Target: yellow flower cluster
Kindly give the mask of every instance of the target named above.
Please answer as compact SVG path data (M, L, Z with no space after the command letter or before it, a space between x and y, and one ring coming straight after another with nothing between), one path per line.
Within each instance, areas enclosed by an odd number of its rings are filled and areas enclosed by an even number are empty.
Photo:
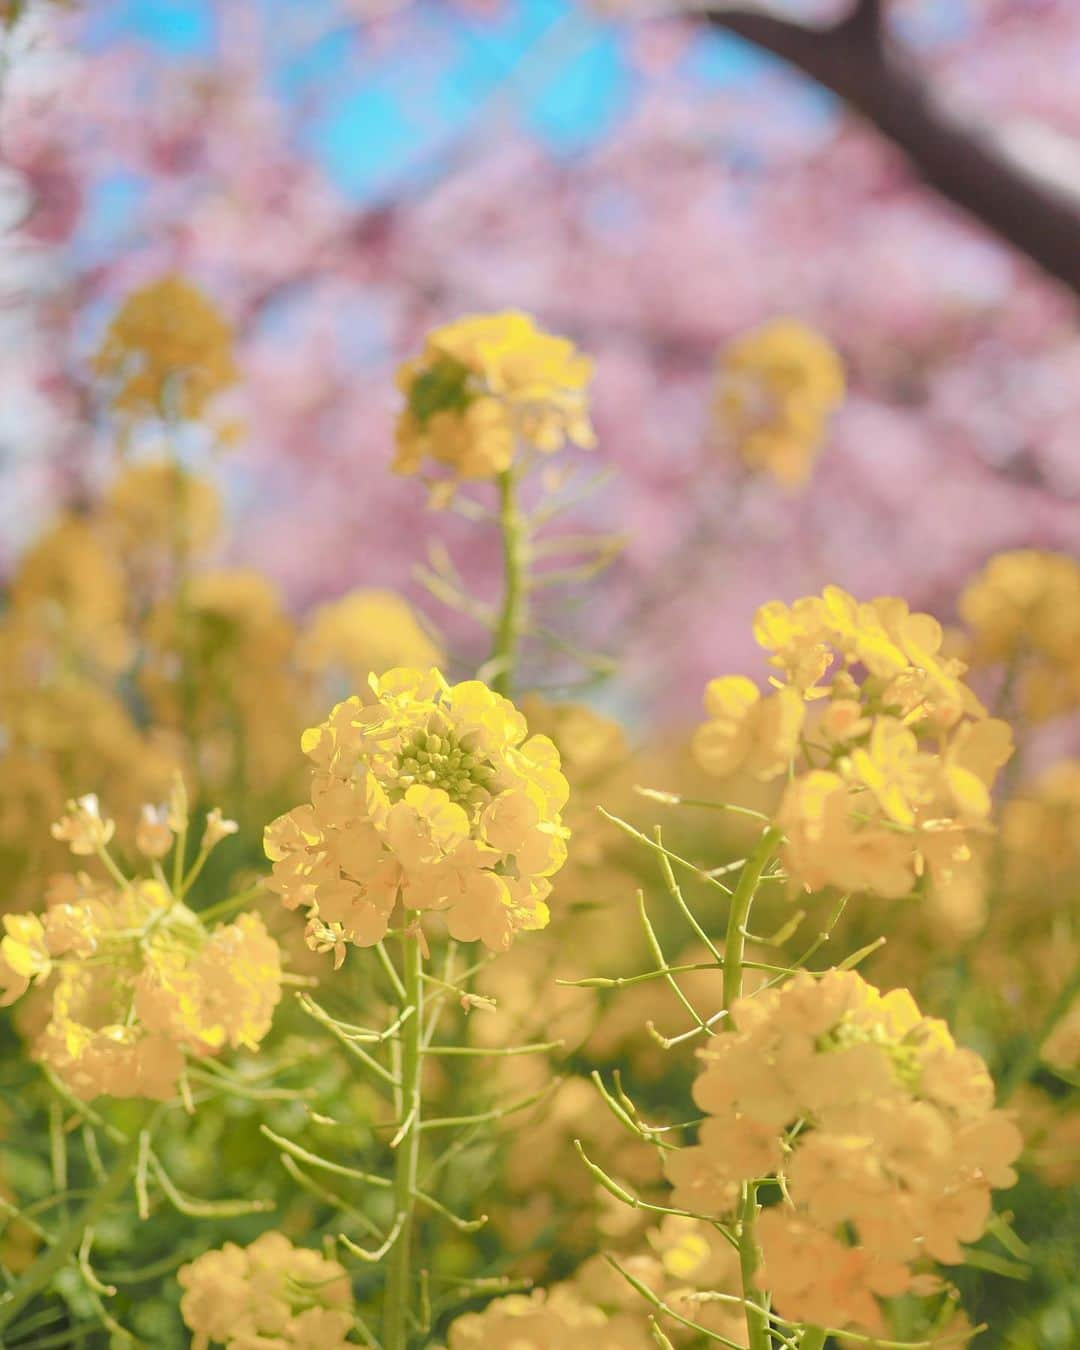
M380 589L358 589L316 608L307 620L299 640L297 658L303 670L318 673L333 672L345 677L349 688L362 687L371 671L388 670L397 667L423 668L443 666L445 660L441 649L422 627L410 605L394 592Z
M102 534L107 537L137 584L161 582L163 573L204 553L214 541L221 527L222 503L214 484L170 458L154 458L128 463L106 490L101 507Z
M838 587L827 587L821 596L765 604L755 616L754 635L782 677L772 677L773 691L764 697L750 681L736 676L711 681L705 696L710 719L696 732L695 752L704 769L723 775L749 770L762 779L790 774L775 819L785 836L783 861L793 883L813 890L828 885L895 898L906 895L926 871L934 888L951 885L971 860L971 837L988 829L993 779L1012 751L1011 733L1006 723L990 717L963 680L964 664L942 654L943 629L930 615L911 612L901 599L886 596L862 604Z
M230 1350L335 1350L355 1344L348 1338L354 1323L353 1297L349 1277L342 1266L312 1250L296 1247L280 1232L267 1231L245 1248L229 1242L222 1249L207 1251L178 1271L177 1279L183 1291L179 1307L185 1323L193 1331L192 1350L206 1350L211 1343L221 1343Z
M264 788L292 778L296 733L303 724L299 683L290 665L297 636L275 584L254 569L224 568L193 573L179 594L165 594L148 612L142 630L144 649L137 682L156 721L195 741L198 748L198 766L203 783L217 789L228 782L234 754L243 753L252 781Z
M593 366L569 340L541 332L528 315L511 311L503 313L467 316L430 332L421 356L402 365L396 381L406 401L397 423L395 472L415 474L427 457L449 468L457 479L488 479L509 468L519 445L547 453L560 449L567 441L587 449L594 443L585 397Z
M195 287L180 277L169 276L131 293L112 320L94 359L95 371L112 385L113 408L139 416L197 419L211 399L236 382L232 331L212 303Z
M57 878L49 888L45 913L4 915L4 937L0 945L0 1005L14 1003L34 982L46 985L48 1020L34 1043L33 1056L54 1071L73 1093L86 1101L100 1094L165 1100L176 1093L186 1054L198 1057L215 1055L227 1046L255 1049L268 1030L280 995L281 971L279 949L256 914L243 914L208 933L196 914L156 880L137 880L124 884L98 883L81 873ZM88 796L71 803L69 814L53 828L76 855L85 856L103 849L113 832L113 821L101 817L95 797ZM232 825L211 812L205 845L208 850Z
M288 907L308 909L310 941L316 947L334 948L339 964L347 942L366 947L381 941L399 898L405 910L444 911L451 936L462 941L482 940L492 950L505 950L517 930L545 927L550 879L566 858L565 830L559 814L569 795L554 745L545 736L529 736L525 719L512 703L477 680L450 686L438 672L401 668L370 679L373 702L353 697L335 706L326 722L305 732L301 747L314 763L311 800L268 825L264 845L274 865L271 884Z
M959 604L960 614L970 631L973 663L1011 666L1023 712L1038 721L1080 708L1080 562L1068 556L1040 550L1019 550L995 555L963 591Z
M448 1336L448 1350L649 1350L655 1343L639 1319L605 1311L583 1300L571 1286L566 1285L527 1294L514 1294L492 1301L481 1312L467 1313L451 1324Z
M721 355L714 393L713 414L716 439L723 448L737 455L750 470L765 472L787 487L796 487L806 482L823 440L829 416L844 398L845 378L839 355L823 337L797 320L783 319L768 323L731 344Z
M664 1155L675 1206L707 1215L727 1214L737 1203L742 1182L776 1174L784 1177L786 1201L761 1213L757 1231L765 1262L758 1281L772 1291L778 1312L793 1320L882 1333L885 1324L877 1301L921 1286L913 1267L925 1258L953 1264L965 1259L961 1243L979 1239L990 1214L990 1188L1014 1184L1013 1162L1022 1149L1021 1134L1006 1113L993 1108L994 1086L979 1055L956 1046L943 1022L923 1017L905 989L883 995L854 972L831 971L818 979L803 971L785 985L736 1002L732 1010L734 1029L701 1053L706 1066L693 1085L694 1100L707 1114L696 1145Z

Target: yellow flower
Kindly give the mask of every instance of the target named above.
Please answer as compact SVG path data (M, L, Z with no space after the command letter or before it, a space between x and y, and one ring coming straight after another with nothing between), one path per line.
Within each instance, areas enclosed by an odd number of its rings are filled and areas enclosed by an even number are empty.
M569 1284L548 1291L536 1290L529 1294L515 1294L494 1300L480 1313L465 1313L451 1324L448 1334L448 1350L623 1350L647 1350L655 1344L642 1322L608 1314L599 1308L585 1302Z
M509 468L520 445L546 453L558 450L568 441L587 449L595 442L587 411L586 389L592 374L591 364L569 340L541 332L527 315L511 311L497 314L468 316L430 332L422 356L405 363L398 372L398 385L407 400L397 422L395 472L415 474L427 457L449 468L458 479L489 479Z
M209 400L236 382L237 373L232 354L233 340L230 327L203 293L180 277L169 276L131 293L112 320L94 359L95 371L110 382L112 407L135 414L187 419L199 418Z
M809 891L832 885L848 892L867 892L893 899L908 895L915 883L915 857L909 836L880 825L853 820L850 791L841 775L823 770L812 770L795 778L786 789L776 815L776 824L784 831L783 859L790 876Z
M280 997L281 969L280 952L258 915L242 914L232 923L220 926L202 940L194 954L187 943L178 946L168 928L159 929L160 939L151 942L145 954L143 968L134 986L134 1010L145 1027L164 1034L194 1054L213 1054L226 1046L256 1049L270 1027L274 1009Z
M181 1316L194 1335L194 1350L220 1341L230 1350L255 1350L256 1346L276 1350L341 1350L354 1344L348 1337L354 1321L353 1298L349 1279L344 1267L313 1250L296 1247L281 1233L269 1230L244 1249L230 1242L220 1249L206 1252L178 1270L177 1279L183 1291L180 1302Z
M166 855L172 847L174 836L167 818L167 807L144 804L141 810L139 823L136 828L135 839L136 847L147 858L158 859Z
M980 1057L956 1046L943 1023L923 1016L906 989L882 994L853 972L833 970L818 978L802 971L787 983L734 1003L731 1030L699 1053L706 1066L694 1084L693 1098L706 1114L695 1145L663 1154L675 1206L708 1217L731 1211L738 1202L743 1181L784 1171L785 1204L764 1212L757 1232L765 1260L759 1285L772 1290L778 1311L790 1319L879 1333L885 1327L877 1301L909 1290L916 1265L926 1255L950 1264L965 1259L961 1245L980 1238L989 1213L991 1188L1013 1185L1022 1139L1010 1116L993 1108L993 1085Z
M134 880L122 886L95 883L83 873L54 880L47 895L48 908L40 915L9 915L3 920L7 935L0 946L0 981L8 1003L25 991L31 979L48 979L49 1016L33 1047L33 1057L49 1066L78 1098L89 1099L101 1094L166 1100L175 1094L186 1056L215 1055L227 1046L255 1049L268 1030L281 990L280 953L258 916L246 913L208 933L197 916L156 880ZM84 812L90 828L102 823L96 810Z
M13 637L23 637L28 645L35 638L47 640L68 659L115 674L130 662L134 647L126 626L128 588L120 563L102 534L90 521L66 515L40 537L20 561L11 586L11 615L18 625Z
M566 858L566 843L560 813L569 793L554 745L545 736L529 736L525 719L511 703L477 680L450 686L436 670L397 669L370 680L373 703L353 697L335 706L326 722L305 732L301 745L314 764L311 800L268 825L264 846L274 865L271 885L290 909L302 905L325 926L339 924L348 942L367 947L382 939L397 901L408 910L444 910L451 935L463 941L479 939L494 950L505 950L517 930L545 927L550 879Z
M220 808L214 807L207 813L205 825L200 848L208 853L226 838L237 833L239 829L238 821L224 818Z
M305 670L320 674L338 670L346 676L351 688L365 687L370 673L400 667L424 668L444 666L444 654L420 624L411 606L393 591L360 588L315 609L301 632L298 645L298 661Z
M0 943L0 984L5 988L0 1006L8 1006L26 991L32 981L47 976L51 969L51 956L40 919L33 914L20 915L5 915L2 922L6 934Z
M1033 719L1049 718L1080 706L1080 563L1068 556L1039 550L1019 550L995 555L965 589L960 599L960 614L971 631L972 658L977 665L1012 663L1022 708Z
M731 344L720 357L713 402L715 436L721 447L738 456L750 470L766 472L786 487L797 487L806 482L825 435L829 416L842 401L845 390L844 370L838 355L824 338L796 320L782 319L767 324Z
M744 770L763 780L771 779L786 771L796 752L805 714L804 705L797 691L786 687L764 698L753 682L739 675L711 680L705 689L704 704L710 719L697 729L693 742L694 755L700 765L709 773L725 777Z
M91 793L67 802L67 814L51 825L51 833L54 839L67 842L72 854L83 856L93 855L108 844L115 831L115 821L101 816L97 795Z
M170 457L127 463L106 491L101 510L103 531L113 539L119 553L128 563L134 575L144 576L176 561L202 555L213 542L221 528L222 504L217 490L209 480L190 471Z
M928 892L938 898L971 881L972 838L988 829L994 778L1012 753L1011 731L1004 722L991 718L963 679L965 665L944 653L944 630L931 615L912 612L901 598L885 596L863 603L836 586L827 586L821 595L763 605L755 616L753 633L779 675L770 678L777 691L763 700L752 683L738 676L711 682L706 698L714 718L699 730L694 746L700 763L718 773L746 767L761 777L792 771L775 815L784 834L783 861L793 889L832 886L895 898L908 894L925 875Z

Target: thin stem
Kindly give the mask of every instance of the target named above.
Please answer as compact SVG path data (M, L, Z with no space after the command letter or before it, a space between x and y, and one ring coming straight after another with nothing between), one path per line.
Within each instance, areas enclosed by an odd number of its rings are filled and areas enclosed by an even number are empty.
M412 1246L421 1132L421 1089L423 1014L422 954L418 937L406 935L403 939L402 978L404 1008L413 1010L400 1027L401 1067L400 1071L401 1117L405 1124L396 1143L394 1182L395 1210L400 1222L390 1251L383 1314L383 1339L385 1350L407 1350L411 1306Z
M495 691L507 697L512 696L518 641L523 625L523 613L525 594L525 549L527 536L524 521L516 506L513 472L507 469L497 476L499 507L498 517L503 547L503 599L496 627L490 664L493 670L491 685Z
M763 831L761 838L747 860L732 896L726 933L723 974L723 1008L729 1012L741 995L746 930L752 905L764 869L773 855L782 837L780 831L770 826ZM749 1350L770 1350L768 1314L764 1295L754 1287L754 1276L758 1262L754 1230L758 1211L756 1182L744 1182L739 1227L739 1259Z
M750 910L764 869L774 852L781 838L780 831L770 826L763 833L759 842L748 858L732 896L725 941L723 971L723 1008L729 1011L742 992L742 975L744 962L745 936Z
M83 1240L85 1230L94 1227L111 1208L129 1182L141 1145L143 1130L136 1128L128 1138L102 1185L96 1189L90 1202L67 1222L54 1239L51 1246L34 1261L0 1305L0 1332L7 1328L25 1305L47 1286L55 1274L76 1252Z

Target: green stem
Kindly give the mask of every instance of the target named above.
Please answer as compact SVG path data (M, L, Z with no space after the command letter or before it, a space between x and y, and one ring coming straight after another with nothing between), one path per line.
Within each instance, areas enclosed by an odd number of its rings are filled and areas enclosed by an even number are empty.
M1004 1105L1015 1092L1030 1078L1040 1061L1042 1048L1060 1020L1069 1009L1080 988L1080 965L1078 965L1056 996L1042 1023L1030 1040L1026 1050L1004 1075L998 1094L998 1105Z
M90 1202L69 1220L58 1233L50 1246L25 1272L0 1305L0 1332L6 1329L27 1303L46 1287L59 1269L71 1258L82 1241L86 1229L94 1227L111 1208L131 1179L139 1151L142 1129L137 1127L128 1139L103 1183L96 1189Z
M746 929L752 904L764 870L780 842L781 832L771 825L765 831L744 865L732 897L725 940L723 978L723 1007L729 1011L741 995ZM754 1231L758 1211L756 1182L745 1182L743 1188L739 1219L739 1258L749 1350L770 1350L771 1342L765 1295L755 1288L753 1279L758 1260Z
M723 1007L729 1011L736 1000L741 996L745 943L745 933L750 911L763 872L781 839L780 830L770 826L763 833L759 842L746 861L731 899L724 952L723 989Z
M512 470L504 470L497 477L499 508L498 515L503 545L504 586L503 601L494 637L494 643L490 660L494 670L491 686L495 691L507 697L512 696L518 640L523 626L526 538L524 521L517 509L514 490L515 486Z
M402 1013L410 1007L413 1011L401 1025L401 1106L399 1119L408 1122L397 1145L394 1174L395 1224L400 1218L401 1228L389 1255L383 1317L383 1341L385 1350L407 1350L409 1335L409 1314L411 1310L412 1243L421 1133L421 1091L423 1012L422 956L419 938L406 935L403 940L402 980L404 993Z
M799 1344L799 1350L823 1350L827 1334L824 1329L817 1327L806 1327Z

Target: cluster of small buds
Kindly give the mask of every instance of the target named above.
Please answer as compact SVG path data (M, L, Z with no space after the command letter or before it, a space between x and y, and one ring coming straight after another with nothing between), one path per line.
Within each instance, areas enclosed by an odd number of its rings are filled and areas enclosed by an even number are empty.
M767 473L786 487L798 487L806 481L822 444L829 418L845 396L844 368L835 350L822 336L798 321L783 318L767 324L730 344L721 354L713 399L714 437L723 450L737 456L750 470Z
M519 445L547 453L557 450L568 440L581 447L592 446L594 438L586 407L586 389L592 374L591 362L568 340L541 332L526 314L507 313L468 316L430 332L422 356L403 365L398 374L398 385L407 400L397 422L395 472L415 474L427 457L448 468L457 480L490 479L509 468Z
M305 733L302 746L314 763L311 800L266 827L266 852L274 864L271 884L288 908L305 907L309 916L309 939L316 948L343 954L342 942L368 947L383 939L398 901L409 911L444 910L450 935L462 941L482 940L492 950L505 950L517 930L541 928L549 921L545 898L567 853L560 813L569 792L553 744L545 736L529 736L525 719L510 702L477 680L450 686L438 672L401 669L371 680L372 701L354 697L336 706L325 723Z
M857 1328L880 1335L885 1325L877 1300L932 1286L916 1269L929 1259L952 1264L964 1261L963 1243L979 1239L990 1214L990 1188L1013 1185L1022 1138L1011 1118L993 1107L994 1086L979 1055L956 1046L943 1022L923 1017L905 989L883 995L854 972L831 971L819 979L803 971L785 985L736 1002L732 1010L734 1029L700 1052L706 1066L694 1083L694 1099L706 1114L696 1145L664 1154L675 1206L710 1217L732 1212L745 1182L777 1175L783 1181L783 1202L764 1211L757 1227L764 1260L760 1287L772 1289L779 1313L795 1321Z
M188 1055L198 1058L215 1055L228 1046L255 1049L268 1030L281 990L280 950L257 915L245 913L208 931L194 912L166 886L159 869L157 878L124 880L105 850L114 823L102 817L96 798L87 795L69 804L69 812L53 830L79 856L102 853L113 874L108 882L96 882L84 873L58 877L50 884L44 912L3 916L4 937L0 945L0 1004L11 1004L38 983L48 1004L48 1014L33 1047L33 1056L52 1070L76 1096L87 1100L100 1095L166 1100L176 1094ZM169 806L153 809L140 825L145 853L155 861L162 856L187 818L183 791L175 788ZM200 858L236 827L216 810L208 814Z
M827 587L821 596L762 606L755 619L755 636L781 677L771 676L772 692L763 696L749 680L733 676L712 681L705 694L709 720L698 730L694 749L702 767L721 776L745 769L764 779L789 775L775 818L784 835L783 862L794 887L817 889L828 885L897 899L910 893L924 874L936 890L958 883L972 862L972 839L990 829L991 792L997 772L1012 753L1011 731L1005 722L990 717L963 679L965 665L942 654L943 629L930 615L911 612L902 600L885 596L863 604L837 587Z
M309 1249L296 1247L281 1233L269 1230L245 1248L230 1242L220 1249L208 1251L180 1269L177 1276L182 1291L180 1309L185 1323L193 1333L192 1350L205 1350L212 1344L221 1344L229 1350L335 1350L356 1344L349 1337L355 1323L352 1289L344 1267Z

